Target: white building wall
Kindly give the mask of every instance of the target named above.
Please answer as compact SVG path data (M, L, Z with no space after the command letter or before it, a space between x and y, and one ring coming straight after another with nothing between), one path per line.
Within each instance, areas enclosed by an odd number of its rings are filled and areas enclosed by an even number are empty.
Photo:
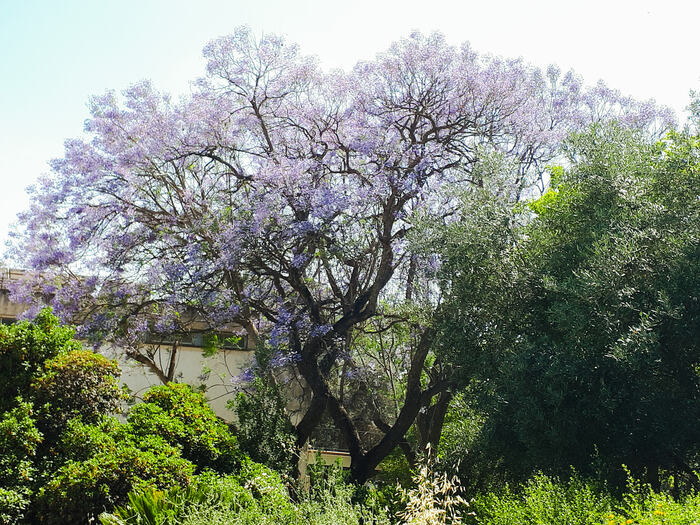
M180 383L186 383L196 387L204 386L206 396L211 407L218 416L228 421L232 420L234 416L232 411L228 410L227 403L235 397L234 379L250 366L254 352L249 350L238 350L230 349L220 350L214 357L204 357L201 348L195 347L182 347L177 351L175 380ZM152 386L162 384L159 378L144 366L132 360L127 359L112 350L103 350L104 354L111 358L116 358L122 370L122 381L131 391L137 400ZM165 364L169 355L168 350L163 350Z

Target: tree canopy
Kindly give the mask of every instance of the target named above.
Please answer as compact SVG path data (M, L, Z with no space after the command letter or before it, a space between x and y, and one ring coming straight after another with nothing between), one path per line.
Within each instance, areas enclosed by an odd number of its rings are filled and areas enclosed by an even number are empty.
M540 469L566 475L572 465L585 474L599 474L612 483L624 484L622 465L658 484L659 468L692 482L698 465L700 386L699 364L700 290L699 138L671 133L664 142L650 143L616 126L599 126L587 133L576 134L565 143L572 162L568 170L555 170L550 190L528 206L534 216L524 228L498 230L482 253L496 254L480 264L464 255L474 253L469 240L486 238L465 221L459 227L470 235L449 235L453 242L445 252L450 313L440 321L444 350L461 349L452 359L461 362L471 385L472 402L484 419L481 443L463 463L485 462L488 470L508 471L510 478L523 479Z

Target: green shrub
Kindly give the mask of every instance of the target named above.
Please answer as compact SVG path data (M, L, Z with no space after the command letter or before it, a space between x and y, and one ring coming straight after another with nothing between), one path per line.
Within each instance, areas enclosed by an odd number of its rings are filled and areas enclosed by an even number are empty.
M250 492L255 499L261 512L266 515L278 515L282 516L293 513L288 491L279 473L263 465L249 460L243 462L239 476L240 481L244 488Z
M521 491L513 492L507 485L499 492L491 492L477 497L473 504L477 523L493 525L546 525L557 523L572 525L598 525L611 508L613 503L611 497L604 492L599 491L576 476L564 482L554 478L539 474L528 480Z
M57 459L46 471L50 474L38 493L33 513L42 523L82 523L127 502L127 497L133 498L132 505L164 502L176 497L174 489L166 498L157 491L190 485L195 471L207 468L229 471L241 463L235 438L229 431L227 425L218 419L206 404L202 395L194 392L186 385L172 384L153 388L144 396L145 402L135 406L129 415L127 425L113 418L103 417L96 420L90 417L69 419L51 450ZM172 515L175 508L171 505L162 508L168 509L167 515ZM114 519L124 519L116 514Z
M300 502L295 504L290 498L286 487L279 474L265 466L245 459L238 475L221 475L212 471L205 471L195 477L191 485L185 489L173 489L163 492L150 489L136 491L129 496L129 503L110 514L103 514L99 517L103 525L134 525L138 524L159 525L275 525L282 524L297 525L376 524L388 523L381 513L376 513L365 507L350 501L355 488L342 482L339 470L314 487Z
M32 379L42 371L45 362L61 353L79 349L81 345L74 338L74 329L60 326L58 319L52 315L50 309L43 309L33 322L20 322L9 326L0 324L0 412L11 409L17 396L27 397Z
M51 480L39 490L36 505L36 513L39 520L46 524L84 523L101 513L125 502L129 492L139 487L152 486L162 489L177 485L184 486L190 482L196 466L181 457L179 449L168 444L163 439L153 436L147 436L137 446L127 440L121 442L105 438L101 443L103 449L88 459L81 461L70 460L56 472Z
M156 435L162 437L166 442L182 448L182 456L196 464L199 469L209 468L222 472L232 472L240 464L241 456L235 437L229 430L227 425L215 415L202 394L193 391L188 385L169 383L168 385L153 387L144 396L144 403L133 406L128 417L128 422L135 436Z
M196 470L211 468L228 473L240 464L241 456L228 426L214 415L202 396L183 384L154 388L145 395L145 402L135 408L126 424L105 416L118 411L124 395L118 385L119 369L116 363L90 351L82 350L71 329L60 326L57 319L46 309L32 322L0 327L0 523L40 522L48 524L86 523L102 512L127 501L127 494L150 487L154 490L188 486Z
M642 483L628 476L627 489L622 499L622 503L613 511L606 514L602 523L609 525L627 524L644 525L697 525L700 521L700 494L692 492L682 497L675 499L666 493L654 491L650 485Z
M318 459L315 465L310 465L311 471L311 484L309 492L303 496L298 505L299 517L299 523L310 523L316 525L332 525L340 523L355 525L366 523L378 524L389 523L384 511L379 509L379 505L373 505L372 490L369 496L348 482L346 474L339 463L321 467ZM359 498L363 502L354 502Z
M42 407L45 413L43 419L50 430L58 432L70 418L78 417L87 422L96 421L106 414L119 412L121 404L127 397L119 385L120 370L117 363L91 351L78 349L62 353L44 362L42 373L33 379L31 385L37 405Z
M17 399L15 408L3 414L0 419L0 524L22 523L32 493L31 488L35 480L38 470L35 464L35 458L43 437L36 427L33 417L32 404Z
M25 485L32 481L35 468L32 461L43 438L42 434L37 429L33 417L32 404L23 402L19 398L16 402L18 406L2 415L0 422L0 486L8 486Z
M101 514L100 519L104 525L129 525L133 524L164 525L227 523L227 524L292 523L297 522L295 509L279 476L273 471L261 465L246 460L240 475L221 475L213 471L205 471L195 477L187 489L173 488L167 491L158 491L151 488L139 489L129 495L129 504L117 508L112 514Z
M30 490L26 488L7 489L0 487L0 525L12 525L24 523L24 519L26 511L30 503Z
M272 379L261 377L258 370L250 389L245 392L240 392L232 404L238 419L237 434L241 448L251 459L269 466L284 474L293 474L296 470L299 457L292 425L286 410L286 400L278 385Z
M76 418L68 421L64 430L60 436L56 445L56 453L66 460L79 461L84 461L98 454L114 451L119 441L128 441L131 436L123 423L112 417L105 417L94 423L85 423L80 419Z
M507 487L498 492L491 492L477 496L473 504L476 515L473 522L486 525L548 525L553 524L584 525L695 525L700 522L700 495L694 492L675 499L670 494L654 491L649 484L644 484L628 475L627 488L619 501L612 497L609 493L575 475L565 481L539 474L532 478L517 492Z

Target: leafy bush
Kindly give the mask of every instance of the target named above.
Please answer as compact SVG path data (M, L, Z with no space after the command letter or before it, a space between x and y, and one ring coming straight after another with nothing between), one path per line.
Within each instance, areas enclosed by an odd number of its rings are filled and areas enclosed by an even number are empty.
M502 490L478 496L473 503L477 523L493 525L541 525L557 523L564 523L568 525L599 525L602 519L611 509L614 501L604 492L599 491L576 476L565 482L539 473L529 480L520 491L514 492L506 485Z
M138 487L151 486L162 488L189 484L196 466L181 457L179 449L169 445L163 439L149 435L136 446L133 442L104 439L101 444L103 449L84 461L70 460L55 473L50 481L39 490L36 503L36 513L39 520L46 524L83 523L102 512L126 501L128 493Z
M17 400L17 407L3 414L0 420L0 485L4 486L21 485L29 483L32 479L33 473L35 469L32 463L32 459L36 454L38 446L42 442L43 437L36 427L32 414L32 404Z
M68 421L66 427L60 436L55 446L56 453L66 460L79 461L87 460L97 454L104 453L115 450L117 442L129 439L130 435L127 428L114 417L103 417L100 421L93 423L85 423L78 418Z
M53 479L55 472L68 459L58 453L56 440L63 426L75 415L95 420L102 411L115 409L121 399L121 392L117 385L118 369L116 364L96 354L81 349L71 328L60 326L58 319L46 308L31 322L21 322L11 326L0 326L0 523L19 523L36 517L34 501L37 489L47 480Z
M0 525L13 525L23 523L26 511L30 503L30 490L25 488L9 489L0 487Z
M263 465L247 459L243 464L239 476L239 478L243 486L252 494L261 510L266 513L280 511L290 506L290 501L287 489L279 474L275 471Z
M67 517L76 522L83 522L118 505L128 504L115 511L109 523L130 522L130 517L138 516L138 523L171 518L184 511L184 504L192 497L193 489L188 487L194 479L194 472L208 467L227 471L240 464L241 456L226 424L218 420L201 396L185 385L172 384L162 387L155 387L145 394L146 402L134 406L125 425L114 418L105 417L92 424L76 419L69 420L54 449L66 461L40 491L36 507L38 518L47 523L58 523ZM173 519L167 523L180 523L179 519Z
M42 406L47 415L42 418L50 429L57 433L70 418L79 417L85 422L96 421L105 414L118 412L121 404L127 397L119 385L120 370L117 363L91 351L77 349L62 353L44 362L42 373L35 377L31 384L37 405Z
M139 436L153 435L160 436L167 442L182 449L182 456L197 465L198 469L209 468L222 472L231 472L240 465L241 454L237 446L236 438L230 431L227 425L215 415L202 394L193 391L188 385L170 383L166 385L151 388L143 397L144 402L133 407L128 417L128 423L134 435Z
M80 343L74 339L74 329L60 326L58 319L52 315L49 308L41 311L32 322L20 322L9 326L0 324L0 412L11 409L17 396L27 398L30 391L30 384L36 375L40 374L46 361L55 357L61 353L80 349Z
M216 417L202 397L185 385L170 384L147 391L144 403L134 408L126 424L105 415L116 412L125 396L118 385L119 369L116 363L98 354L81 349L71 329L60 326L57 319L46 309L32 322L0 327L0 523L40 522L48 524L85 523L104 511L126 502L128 494L147 490L165 490L177 486L186 489L196 471L209 468L228 473L240 465L241 455L227 425Z
M644 484L628 476L627 490L622 499L622 503L617 506L616 510L607 514L604 519L604 523L608 525L628 524L643 525L695 525L700 523L700 494L692 491L683 497L675 499L666 493L654 491L650 485Z
M604 488L583 480L574 474L567 482L538 473L515 492L507 486L499 491L486 493L476 497L472 506L475 511L474 523L486 525L548 525L556 523L575 525L693 525L700 523L700 495L693 492L676 499L667 493L657 492L648 485L628 476L627 487L620 500L615 499Z
M386 513L377 503L373 497L374 491L370 490L368 495L364 495L360 489L346 482L347 477L339 462L325 467L318 461L313 465L309 465L311 471L311 484L309 493L305 494L298 506L300 517L300 523L306 522L318 525L333 525L338 523L353 524L357 525L367 523L378 524L389 523Z
M130 525L134 524L173 525L211 525L276 524L323 525L373 523L377 525L388 522L381 513L351 502L354 489L342 481L339 469L335 470L298 503L292 501L280 475L261 464L246 460L243 464L239 475L220 475L211 471L205 471L195 477L191 486L186 489L172 489L163 493L148 488L131 494L127 505L116 509L113 513L99 516L103 525Z
M250 389L237 395L233 407L238 418L237 431L241 449L253 460L267 465L285 474L291 474L295 471L298 461L298 451L295 444L295 438L289 416L286 411L286 401L279 387L272 381L256 375Z
M17 399L15 408L3 414L0 420L0 524L21 523L28 505L31 494L31 487L38 472L34 462L37 450L43 439L42 434L37 430L33 417L32 404Z
M0 325L0 412L12 409L18 396L33 403L36 411L34 418L38 427L48 440L55 438L69 419L79 416L87 421L95 421L106 413L117 412L125 396L118 383L120 371L116 361L112 361L99 354L81 348L81 344L74 339L73 328L60 326L58 319L47 309L43 309L33 322L21 322L10 326Z
M191 485L185 489L176 487L166 491L157 491L150 487L139 489L130 494L128 504L117 508L110 514L101 514L100 519L104 525L152 524L156 525L214 523L271 523L292 523L295 517L295 509L287 494L284 484L276 473L261 465L246 461L240 475L221 475L212 471L205 471L195 477Z

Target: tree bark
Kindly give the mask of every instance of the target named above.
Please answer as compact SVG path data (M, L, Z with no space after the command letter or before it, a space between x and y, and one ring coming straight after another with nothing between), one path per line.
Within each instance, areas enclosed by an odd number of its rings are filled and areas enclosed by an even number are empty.
M444 425L444 421L452 396L451 392L445 390L439 394L436 402L428 407L424 412L419 414L416 420L416 424L418 431L418 447L419 451L425 450L428 445L434 448L438 446L441 433Z

